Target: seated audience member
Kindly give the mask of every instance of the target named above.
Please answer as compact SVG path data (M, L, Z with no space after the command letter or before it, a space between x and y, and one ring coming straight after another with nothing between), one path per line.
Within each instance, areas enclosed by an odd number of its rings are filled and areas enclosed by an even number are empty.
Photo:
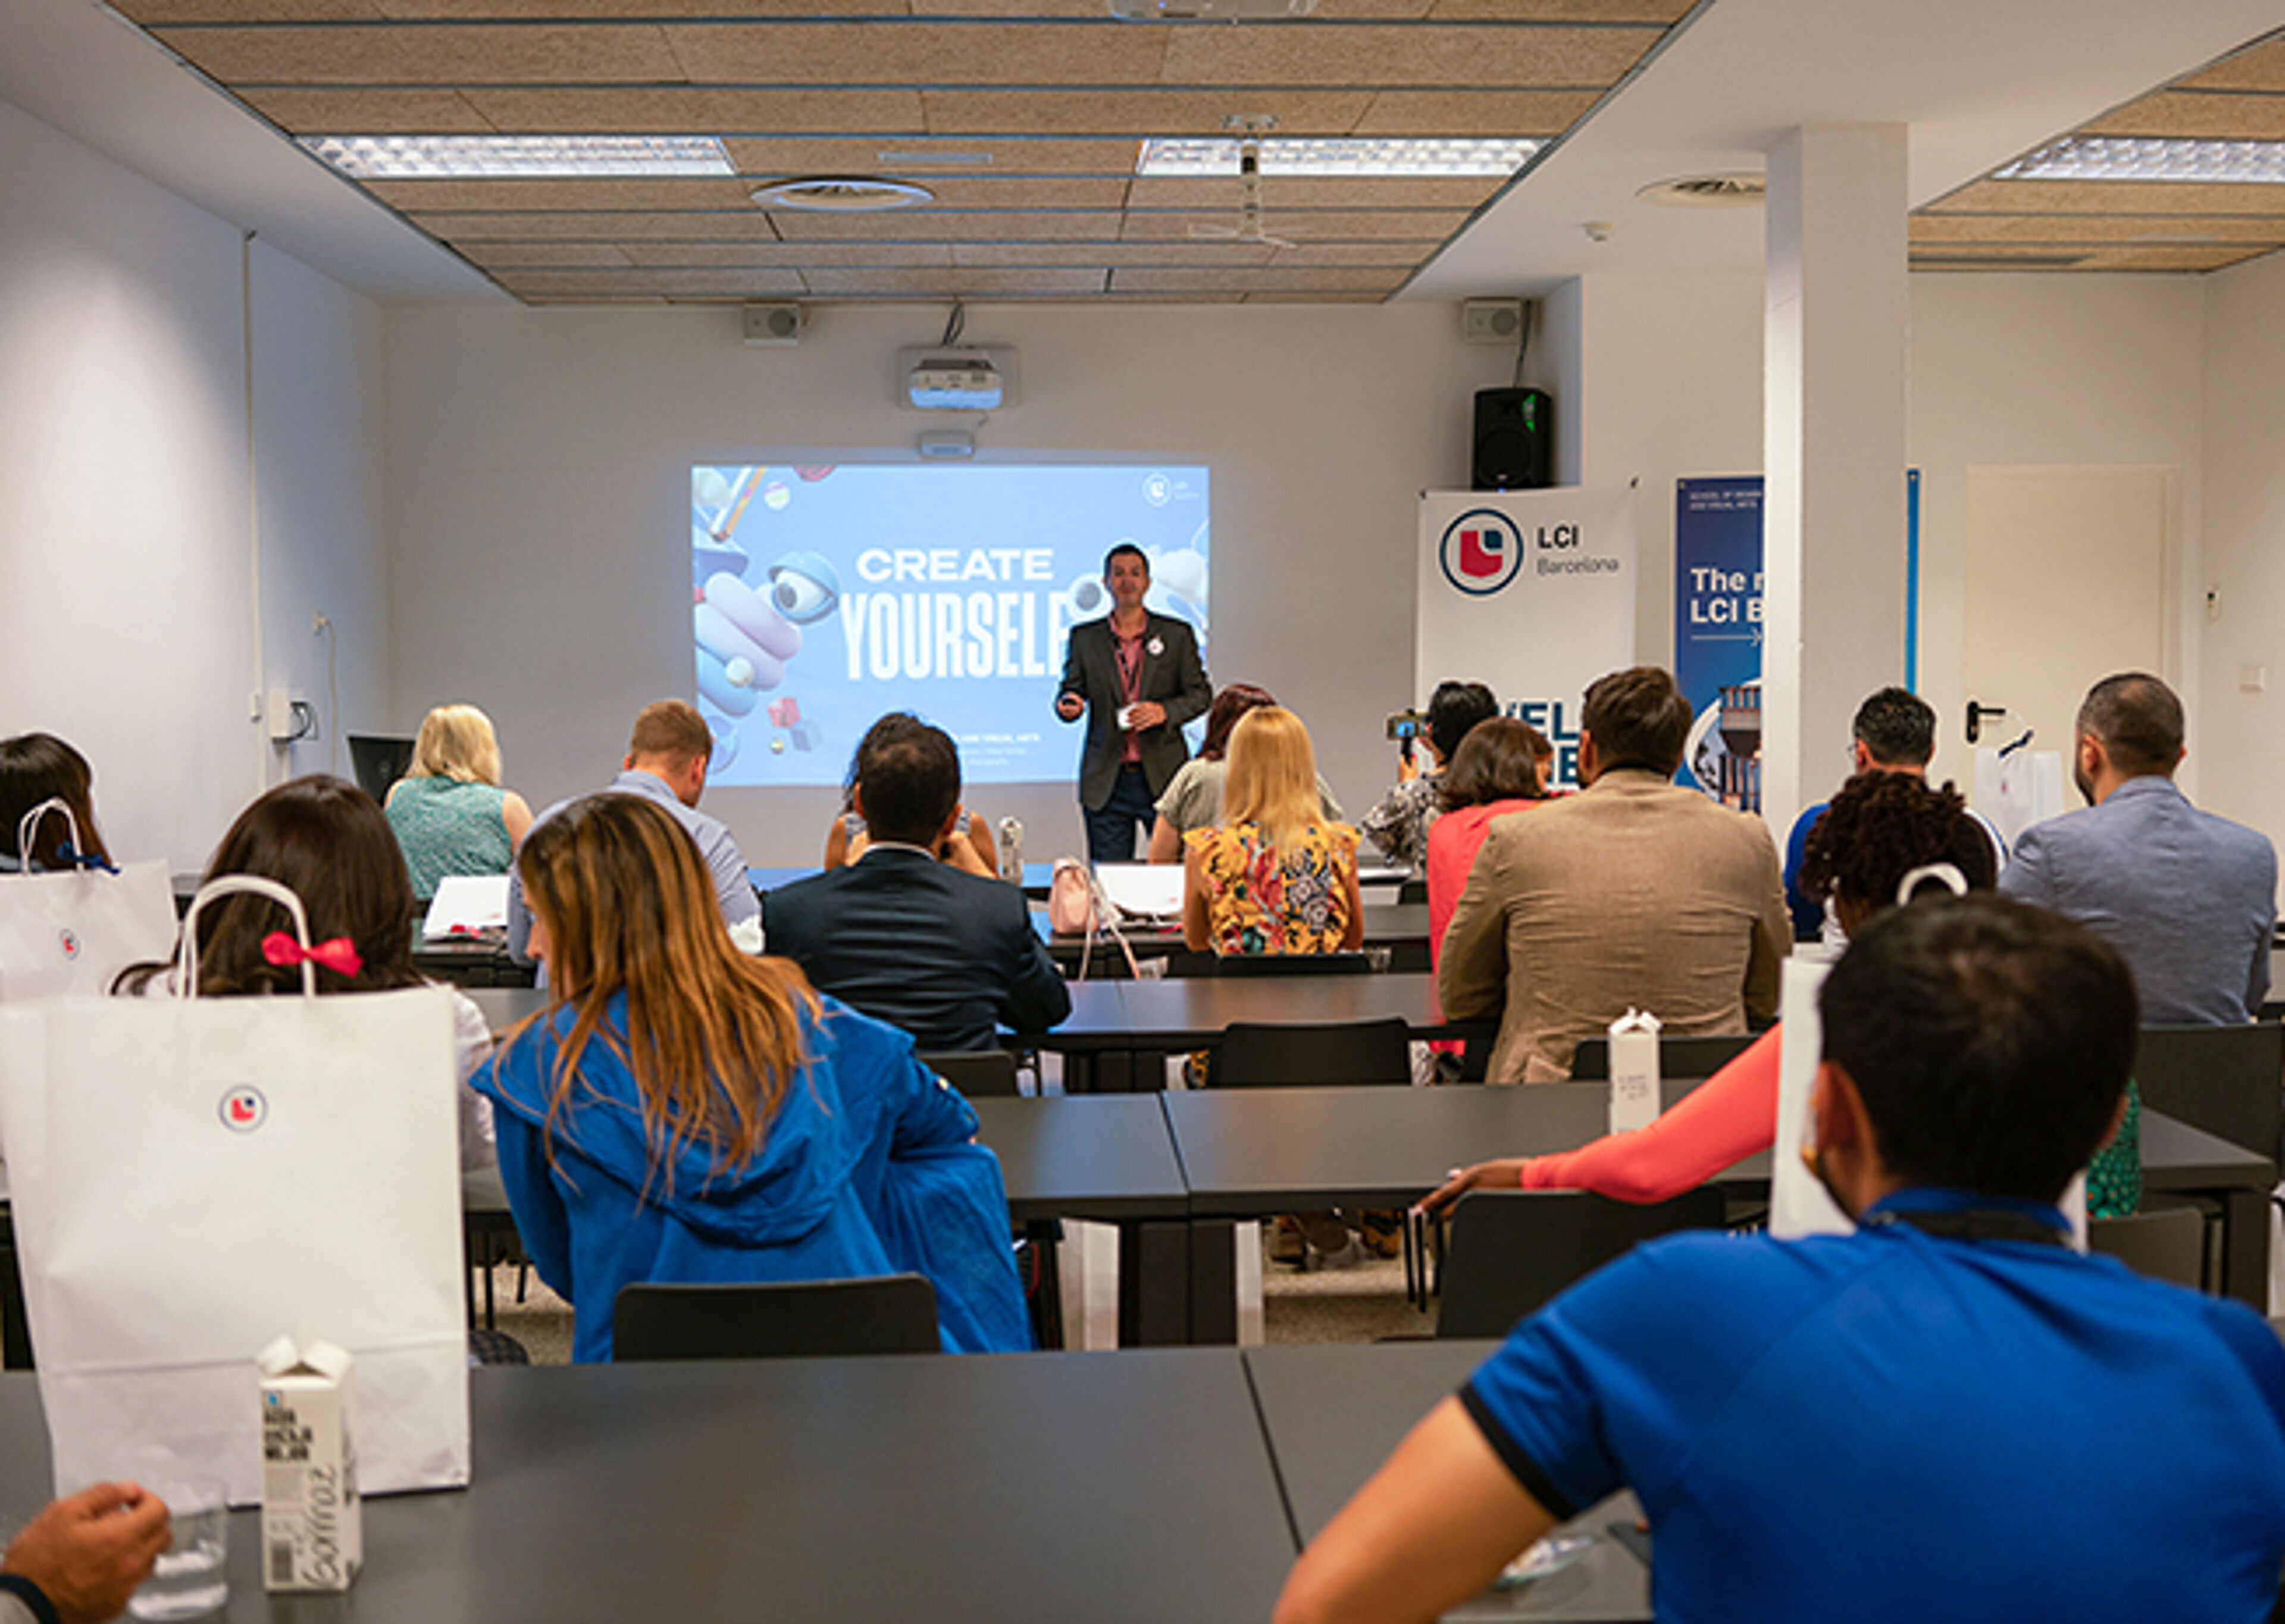
M870 835L860 857L848 866L774 890L764 897L764 930L771 951L797 962L816 988L908 1032L923 1050L991 1048L1000 1027L1033 1032L1056 1024L1070 1014L1070 994L1031 923L1028 903L1019 888L938 859L958 816L961 775L956 747L940 729L905 718L897 728L874 727L859 750L852 798Z
M1500 712L1490 687L1481 683L1447 681L1437 686L1427 707L1424 734L1432 765L1421 770L1411 745L1408 745L1400 757L1400 781L1361 820L1360 828L1389 860L1419 872L1426 866L1428 833L1440 812L1439 780L1469 729Z
M640 795L664 809L695 843L711 881L721 917L737 945L747 952L761 951L760 907L747 864L728 827L697 810L712 752L711 733L695 705L671 698L648 705L638 717L621 772L606 792ZM522 893L520 867L510 867L508 947L517 960L530 961L526 942L530 917ZM570 803L567 800L540 814L534 826Z
M1429 831L1426 879L1432 961L1441 956L1441 938L1493 819L1538 806L1546 799L1543 764L1552 757L1551 745L1538 730L1517 718L1493 717L1471 728L1439 782L1440 816Z
M511 866L513 852L533 819L522 797L500 787L500 755L492 724L483 711L467 704L433 708L422 721L407 774L390 788L385 804L389 822L404 851L416 898L434 897L439 881L446 876L505 875Z
M1923 780L1935 749L1936 717L1933 709L1909 690L1891 686L1879 690L1862 702L1852 721L1851 777L1873 771L1902 774ZM1784 876L1787 903L1797 941L1822 941L1829 954L1836 953L1847 939L1826 901L1810 895L1799 883L1807 837L1826 808L1820 803L1803 811L1793 824L1786 846ZM2005 867L2006 843L1990 822L1968 807L1967 813L1986 833L1997 867Z
M88 859L108 862L109 855L95 817L91 796L92 769L82 753L62 739L44 733L31 733L0 741L0 874L65 868ZM35 808L53 798L67 804L79 827L79 847L72 848L70 828L64 819L49 814L31 831L32 851L27 854L17 850L20 820Z
M1306 726L1292 712L1272 706L1255 709L1242 718L1231 733L1223 797L1224 824L1191 832L1185 839L1184 934L1188 947L1225 954L1320 953L1357 948L1363 939L1354 828L1323 819L1318 801L1313 751Z
M1425 1212L1441 1212L1469 1189L1480 1188L1579 1189L1635 1203L1665 1201L1708 1181L1746 1157L1772 1148L1777 1114L1782 1026L1775 1027L1644 1129L1605 1136L1576 1150L1535 1157L1495 1159L1459 1171L1420 1204ZM1810 836L1802 873L1822 911L1827 900L1851 933L1898 900L1898 890L1909 878L1919 894L1951 894L1934 866L1949 864L1969 889L1988 891L1994 883L1992 847L1954 791L1932 789L1914 776L1867 772L1848 781ZM2140 1206L2139 1093L2129 1084L2127 1118L2090 1166L2087 1196L2091 1216L2125 1216Z
M157 1557L169 1548L172 1534L169 1509L160 1498L130 1482L101 1483L51 1502L14 1535L0 1562L0 1624L104 1624L122 1614L130 1596L152 1574Z
M1193 830L1220 823L1229 734L1245 713L1276 702L1266 690L1245 684L1230 684L1220 689L1208 710L1200 751L1177 771L1157 803L1157 817L1147 851L1150 863L1169 864L1182 860L1182 838ZM1345 814L1321 773L1316 780L1321 813L1327 822L1340 822Z
M1564 1081L1578 1040L1600 1033L1630 1008L1650 1011L1675 1035L1739 1032L1777 1012L1780 961L1791 945L1775 851L1763 824L1670 782L1681 759L1692 711L1662 669L1639 666L1599 679L1584 696L1579 762L1582 793L1492 824L1444 935L1437 979L1442 1010L1454 1020L1500 1017L1501 1027L1487 1074L1492 1083Z
M2258 832L2194 807L2172 781L2185 751L2183 707L2165 683L2144 673L2108 677L2091 688L2077 718L2074 777L2089 806L2025 829L1999 885L2003 892L2050 908L2086 926L2123 954L2134 972L2145 1019L2153 1024L2235 1024L2257 1019L2268 993L2278 865L2271 841Z
M844 809L829 828L821 867L828 872L852 864L865 853L871 837L867 820L855 805L855 788L861 763L868 752L895 738L926 728L928 725L908 712L891 712L882 717L871 726L852 754L844 788ZM998 875L998 853L987 820L975 817L963 804L955 807L953 829L933 848L937 859L970 874L994 879Z
M978 1119L962 1098L917 1063L909 1037L814 992L791 961L744 955L724 929L699 852L668 812L648 797L605 793L576 802L536 824L517 858L533 915L530 944L549 969L550 1008L509 1035L477 1084L496 1103L503 1177L523 1245L542 1278L573 1302L575 1361L609 1359L616 1293L629 1283L774 1282L875 1276L914 1268L932 1278L946 1345L955 1351L1019 1350L1029 1343L997 1160L973 1142Z
M276 881L302 898L315 953L319 994L383 991L429 985L411 961L415 903L403 856L378 804L358 787L327 776L309 776L276 787L249 804L226 831L200 882L241 874ZM302 984L292 922L279 903L240 892L218 898L200 910L198 922L198 996L297 994ZM468 1081L491 1047L489 1024L472 1000L452 990L462 1169L490 1165L494 1158L491 1111ZM153 992L174 986L179 966L150 963L122 971L117 987L130 992Z
M1653 1579L1660 1615L1702 1620L2108 1624L2265 1619L2277 1597L2285 1541L2285 1348L2246 1307L2136 1276L2113 1259L2073 1254L2056 1200L2119 1117L2137 1034L2134 982L2117 953L2069 921L2000 898L1980 895L1894 909L1856 937L1821 990L1822 1054L1811 1108L1818 1175L1859 1226L1853 1234L1799 1240L1693 1233L1647 1243L1521 1322L1499 1352L1424 1420L1300 1559L1276 1613L1280 1624L1433 1618L1480 1593L1517 1551L1622 1485L1638 1495L1653 1532Z

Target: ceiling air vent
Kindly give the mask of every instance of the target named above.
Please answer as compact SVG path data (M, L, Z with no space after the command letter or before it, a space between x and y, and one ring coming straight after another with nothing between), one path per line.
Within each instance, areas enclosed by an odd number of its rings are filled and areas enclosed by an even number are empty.
M933 193L919 185L866 177L818 177L778 182L751 192L752 200L766 208L841 213L880 212L912 207L933 200Z
M1765 176L1757 172L1728 172L1670 178L1643 186L1636 194L1639 200L1662 206L1708 208L1749 207L1763 203L1766 191Z

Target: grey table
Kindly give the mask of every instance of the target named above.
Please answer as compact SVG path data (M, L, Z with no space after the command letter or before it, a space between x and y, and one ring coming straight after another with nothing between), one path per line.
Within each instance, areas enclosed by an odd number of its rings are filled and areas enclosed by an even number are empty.
M472 1374L474 1483L467 1491L390 1497L365 1507L365 1569L346 1597L269 1598L261 1589L256 1512L232 1517L231 1620L488 1624L505 1620L677 1620L986 1619L1022 1624L1266 1619L1293 1555L1291 1536L1239 1355L1232 1350L1158 1350L1128 1353L899 1358L479 1369ZM0 1377L1 1513L26 1516L48 1495L47 1452L31 1377Z
M1299 1544L1314 1538L1389 1455L1409 1430L1499 1345L1493 1342L1428 1342L1372 1345L1255 1347L1244 1356ZM1492 1591L1445 1616L1456 1620L1638 1620L1651 1618L1648 1571L1629 1546L1608 1532L1614 1522L1631 1527L1640 1510L1630 1495L1621 1495L1589 1510L1571 1526L1598 1534L1597 1544L1573 1566L1527 1587Z

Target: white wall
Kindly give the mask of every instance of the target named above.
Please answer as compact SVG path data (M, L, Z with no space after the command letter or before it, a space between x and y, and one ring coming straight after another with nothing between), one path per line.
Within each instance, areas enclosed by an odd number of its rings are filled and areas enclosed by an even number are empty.
M0 736L41 728L73 740L96 765L98 807L114 851L196 867L237 808L288 765L263 742L247 709L256 680L247 471L243 259L239 231L0 102ZM260 437L286 476L263 482L266 566L265 620L308 618L307 600L379 601L372 584L381 535L370 403L377 397L373 308L286 258L257 248L253 255ZM368 606L366 647L342 669L343 704L364 703L381 680ZM309 673L290 661L270 668L276 680L309 682ZM293 771L323 767L306 747L294 753Z
M615 767L637 708L692 686L686 514L688 467L811 447L848 458L909 458L921 428L944 426L894 403L895 350L937 336L942 309L824 308L797 349L745 349L735 310L519 310L396 307L388 313L390 712L401 730L447 700L482 703L500 727L508 781L538 804L598 786ZM1311 721L1323 766L1354 813L1371 803L1391 773L1379 718L1410 702L1417 491L1465 483L1473 390L1509 381L1512 352L1463 345L1453 306L982 308L970 311L966 339L1020 348L1022 399L980 431L983 459L1085 453L1202 462L1211 467L1215 532L1212 675L1264 685ZM708 797L757 864L813 862L837 796L828 791L720 791ZM980 809L1024 818L1032 858L1080 849L1072 789L1064 783L979 791Z

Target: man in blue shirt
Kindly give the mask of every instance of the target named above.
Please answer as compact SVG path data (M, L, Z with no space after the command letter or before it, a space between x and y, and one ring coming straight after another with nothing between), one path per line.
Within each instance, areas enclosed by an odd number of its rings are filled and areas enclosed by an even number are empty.
M1581 1283L1525 1322L1457 1395L1435 1409L1302 1557L1280 1602L1278 1623L1430 1618L1480 1592L1519 1549L1622 1485L1633 1487L1649 1514L1659 1616L1691 1620L2124 1623L2265 1619L2285 1561L2285 1348L2248 1309L2134 1276L2113 1260L2074 1255L2054 1202L2120 1117L2137 1023L2133 984L2117 954L2068 921L1998 897L1972 896L1896 908L1862 931L1822 988L1823 1050L1813 1096L1814 1167L1859 1229L1798 1242L1699 1234L1653 1243Z
M2183 707L2166 683L2145 673L2124 673L2094 685L2077 716L2074 776L2089 807L2026 828L1998 889L2074 919L2116 948L2133 969L2144 1019L2155 1024L2237 1024L2258 1019L2269 987L2277 876L2275 851L2265 836L2193 806L2171 781L2186 752Z

